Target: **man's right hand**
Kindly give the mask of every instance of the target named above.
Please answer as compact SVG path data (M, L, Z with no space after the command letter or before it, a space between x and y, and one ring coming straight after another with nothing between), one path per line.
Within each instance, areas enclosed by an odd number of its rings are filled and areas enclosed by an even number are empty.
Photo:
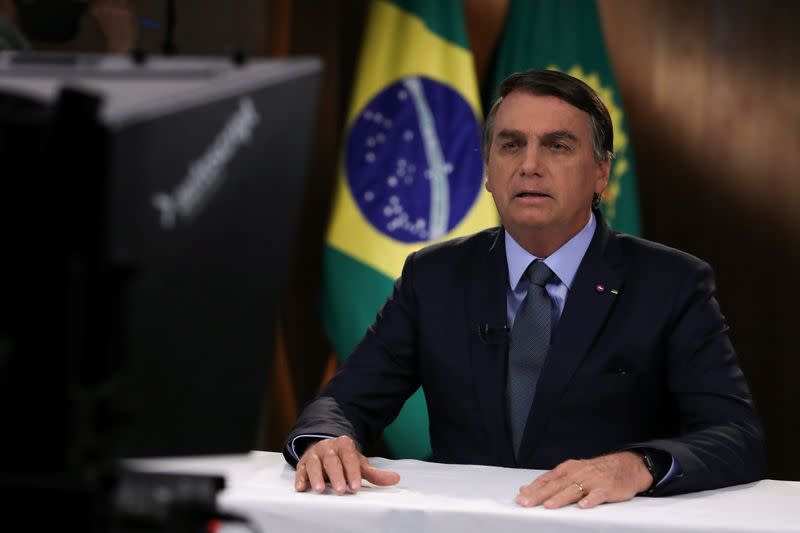
M389 486L398 483L400 476L395 472L379 469L371 465L366 458L357 449L353 440L345 435L335 438L321 440L308 448L300 459L296 467L295 484L296 491L303 492L310 488L317 493L323 493L327 479L338 494L344 494L348 489L352 492L357 492L361 487L362 478L376 485L383 486Z

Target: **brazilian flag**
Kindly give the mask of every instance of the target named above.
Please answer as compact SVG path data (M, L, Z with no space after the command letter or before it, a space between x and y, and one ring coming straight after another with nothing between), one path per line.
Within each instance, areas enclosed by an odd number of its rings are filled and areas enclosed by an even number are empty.
M483 188L483 165L480 146L481 107L473 60L468 45L461 0L374 0L370 6L344 137L334 204L324 251L322 318L329 339L341 359L347 357L372 323L380 306L385 302L408 254L433 242L469 234L497 224L497 215L491 197ZM425 459L431 455L427 411L422 391L418 389L383 436L395 457Z
M612 166L609 184L604 194L601 208L608 223L618 231L638 235L640 231L638 203L632 151L619 93L608 56L595 0L511 0L502 36L496 53L491 87L493 91L505 77L515 72L531 69L546 69L560 70L580 79L592 87L608 107L614 127L614 149L616 156ZM492 92L491 99L496 95Z

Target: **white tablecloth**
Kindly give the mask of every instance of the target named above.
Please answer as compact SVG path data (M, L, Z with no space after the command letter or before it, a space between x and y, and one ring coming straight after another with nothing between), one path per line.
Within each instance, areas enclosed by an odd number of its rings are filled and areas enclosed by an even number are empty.
M367 486L357 493L339 496L329 490L324 494L296 493L293 488L294 472L278 453L255 452L244 456L235 456L138 461L135 467L185 473L220 473L226 476L227 488L221 493L219 502L222 509L243 514L260 525L262 532L320 533L325 532L411 532L436 531L471 532L641 532L800 532L800 482L766 480L746 485L686 495L660 498L637 497L628 502L603 505L586 511L573 506L556 510L518 507L514 502L518 487L540 475L542 471L466 465L446 465L410 460L394 461L374 457L373 464L396 471L402 476L398 485L386 488Z

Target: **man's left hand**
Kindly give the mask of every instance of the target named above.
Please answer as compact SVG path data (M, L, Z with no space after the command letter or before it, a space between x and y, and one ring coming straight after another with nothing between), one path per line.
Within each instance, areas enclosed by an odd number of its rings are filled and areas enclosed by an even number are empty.
M577 502L580 508L590 508L602 503L625 501L650 488L653 478L647 469L640 455L629 451L624 451L586 460L567 460L527 485L521 487L515 502L524 507L541 505L549 509L557 508Z

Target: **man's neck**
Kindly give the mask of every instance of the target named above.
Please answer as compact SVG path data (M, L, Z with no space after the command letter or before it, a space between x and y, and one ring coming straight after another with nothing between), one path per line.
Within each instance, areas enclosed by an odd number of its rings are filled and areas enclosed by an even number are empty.
M534 256L544 259L551 255L581 231L586 225L591 217L591 210L586 216L582 223L575 227L571 227L564 231L556 232L551 229L544 230L530 229L521 231L504 225L505 229L518 244Z

